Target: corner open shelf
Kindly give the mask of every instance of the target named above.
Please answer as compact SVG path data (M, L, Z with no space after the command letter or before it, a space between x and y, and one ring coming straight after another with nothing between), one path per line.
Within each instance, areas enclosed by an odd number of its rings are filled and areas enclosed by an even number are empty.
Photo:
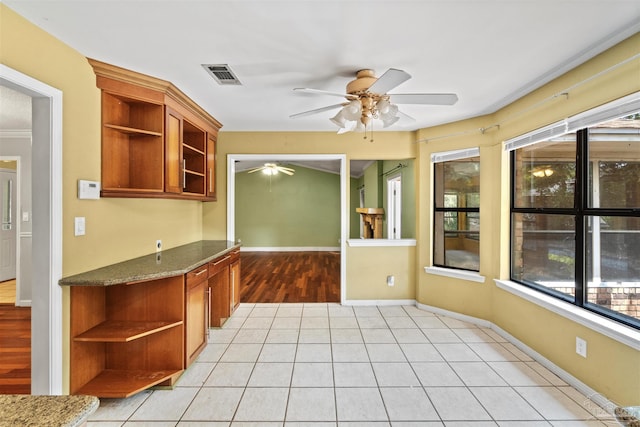
M155 385L171 385L184 370L184 280L183 275L137 283L103 286L71 287L71 394L86 394L101 397L127 397Z

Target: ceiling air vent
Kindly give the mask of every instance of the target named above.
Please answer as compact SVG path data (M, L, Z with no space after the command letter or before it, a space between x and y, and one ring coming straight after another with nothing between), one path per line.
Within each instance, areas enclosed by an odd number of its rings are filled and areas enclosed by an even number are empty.
M201 64L205 69L219 84L224 85L241 85L241 83L227 64Z

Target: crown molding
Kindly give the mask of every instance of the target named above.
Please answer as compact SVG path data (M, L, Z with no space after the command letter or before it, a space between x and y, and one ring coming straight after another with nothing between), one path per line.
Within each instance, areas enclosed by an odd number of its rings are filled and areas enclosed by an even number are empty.
M31 139L32 135L32 133L31 129L0 129L0 138L27 138Z

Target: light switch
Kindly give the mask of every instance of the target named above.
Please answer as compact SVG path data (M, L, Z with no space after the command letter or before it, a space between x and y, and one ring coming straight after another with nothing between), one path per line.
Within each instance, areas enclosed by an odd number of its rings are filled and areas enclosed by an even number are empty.
M75 217L75 236L80 236L85 235L85 217Z
M22 214L22 221L24 222L28 222L29 220L29 211L23 211Z

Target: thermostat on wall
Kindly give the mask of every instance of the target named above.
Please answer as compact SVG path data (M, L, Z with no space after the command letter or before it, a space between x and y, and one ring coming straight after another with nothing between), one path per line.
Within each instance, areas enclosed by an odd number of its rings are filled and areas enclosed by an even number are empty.
M100 199L100 182L94 181L82 180L78 180L78 199Z

